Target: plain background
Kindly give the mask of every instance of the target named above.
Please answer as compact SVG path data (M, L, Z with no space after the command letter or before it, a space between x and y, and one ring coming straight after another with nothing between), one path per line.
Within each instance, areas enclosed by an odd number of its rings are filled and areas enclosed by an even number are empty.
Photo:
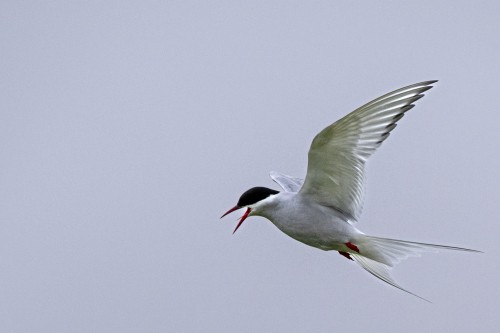
M498 105L500 86L500 1L488 1L10 1L0 2L0 153L0 332L17 332L492 332L498 330L500 301L499 229L500 112ZM443 252L405 261L393 273L405 288L434 301L428 304L381 282L337 254L320 251L288 238L263 218L249 218L233 237L238 212L222 220L218 219L250 186L276 187L267 176L272 169L303 178L310 141L319 130L366 102L398 87L430 79L441 80L406 116L369 163L365 208L358 227L366 233L388 237L468 247L486 251L482 254Z

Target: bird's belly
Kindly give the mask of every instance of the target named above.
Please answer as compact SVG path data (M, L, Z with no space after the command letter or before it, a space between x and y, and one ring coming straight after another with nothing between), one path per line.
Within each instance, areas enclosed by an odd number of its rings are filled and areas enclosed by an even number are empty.
M339 250L345 247L345 243L350 241L355 234L360 233L354 227L343 218L333 212L330 214L320 214L312 218L297 212L297 214L290 214L286 217L281 216L277 216L269 218L280 230L289 236L301 242L311 246L325 250Z

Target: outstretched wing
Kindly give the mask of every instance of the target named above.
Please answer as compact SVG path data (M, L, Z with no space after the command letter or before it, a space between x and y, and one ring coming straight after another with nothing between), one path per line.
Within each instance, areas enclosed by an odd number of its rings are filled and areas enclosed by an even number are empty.
M275 171L271 171L269 176L287 192L298 192L302 186L304 182L304 180L299 178L292 177Z
M331 207L342 212L352 221L357 220L362 210L364 174L365 162L389 135L406 111L410 110L415 102L422 97L424 92L430 89L436 81L427 81L408 86L394 91L380 97L364 105L322 130L313 140L308 155L308 164L307 173L304 184L298 193L302 195L308 195L320 204Z

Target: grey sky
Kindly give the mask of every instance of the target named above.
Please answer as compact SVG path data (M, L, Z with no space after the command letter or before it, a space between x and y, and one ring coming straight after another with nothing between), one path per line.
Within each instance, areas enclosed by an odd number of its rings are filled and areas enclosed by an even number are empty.
M0 332L368 332L494 331L499 325L500 292L499 233L500 110L497 105L500 85L500 5L499 1L138 1L34 2L6 1L0 2L0 108L0 150L3 158L0 173ZM407 115L369 163L365 207L358 228L372 235L468 247L486 251L482 254L443 252L406 260L393 272L400 285L433 301L432 305L387 286L335 253L324 252L291 240L263 218L249 218L233 237L232 233L238 213L221 221L219 216L234 205L242 191L258 185L276 188L267 175L270 169L304 177L310 141L319 130L371 99L402 86L430 79L441 80Z

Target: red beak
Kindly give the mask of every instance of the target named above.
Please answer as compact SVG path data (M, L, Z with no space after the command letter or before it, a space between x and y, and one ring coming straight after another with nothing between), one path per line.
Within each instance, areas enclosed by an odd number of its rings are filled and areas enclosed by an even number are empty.
M250 212L251 212L251 208L247 208L247 209L243 216L241 217L239 222L233 232L233 235L239 227L240 227L244 220L248 217ZM241 207L237 205L238 206L236 206L232 208L220 217L222 218L227 215L243 207Z
M227 211L226 213L221 216L221 218L222 218L231 213L241 208L243 208L237 205L236 206Z
M241 218L238 224L234 230L233 233L234 234L239 227L240 227L243 222L248 216L251 211L251 208L247 208L246 212L244 214Z

